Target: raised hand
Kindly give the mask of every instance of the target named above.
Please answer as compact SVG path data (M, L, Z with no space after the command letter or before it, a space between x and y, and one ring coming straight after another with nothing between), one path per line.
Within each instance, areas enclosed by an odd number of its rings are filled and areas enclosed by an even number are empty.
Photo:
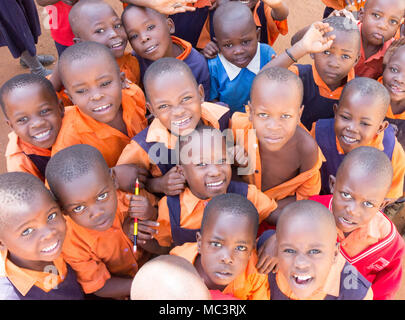
M318 22L314 22L311 26L300 41L305 51L309 53L317 53L322 52L330 48L336 36L334 35L326 35L333 30L333 26L332 28L328 23Z

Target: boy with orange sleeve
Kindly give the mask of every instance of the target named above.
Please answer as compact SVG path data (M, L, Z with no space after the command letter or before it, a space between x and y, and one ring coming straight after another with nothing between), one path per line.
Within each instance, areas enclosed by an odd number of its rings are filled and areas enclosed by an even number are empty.
M248 166L238 168L238 175L246 182L253 184L270 198L276 200L278 204L277 210L271 214L270 218L275 225L280 210L288 203L297 200L307 199L311 196L319 193L321 185L320 174L319 170L324 160L322 153L315 141L306 130L300 126L300 118L303 108L301 104L303 92L302 80L292 72L284 68L273 67L262 70L256 77L252 85L251 98L249 105L249 113L235 113L232 118L232 127L237 144L242 146L248 155Z
M62 150L52 157L47 167L46 178L52 191L60 205L66 217L67 227L67 237L62 253L64 257L76 272L78 280L86 294L94 294L101 297L117 298L129 296L132 280L138 269L148 257L139 246L134 250L133 238L128 235L132 234L134 217L140 218L139 223L138 241L144 240L142 228L145 223L153 226L155 222L145 220L156 219L156 210L141 196L131 196L129 207L125 193L116 190L117 185L114 169L109 169L100 152L95 148L84 144L72 146Z
M302 103L305 107L301 117L302 124L310 131L312 123L320 119L333 118L333 106L339 99L342 90L345 84L354 78L355 75L354 68L360 56L360 33L355 22L346 17L332 16L320 22L316 22L310 26L302 38L298 41L290 48L286 50L268 63L264 68L275 66L288 68L300 77L304 86L304 95ZM307 54L310 54L314 61L313 65L307 64L292 64Z
M183 192L175 196L165 196L159 201L158 216L159 227L155 238L161 247L179 246L187 242L196 242L196 233L200 228L204 209L208 202L216 195L227 193L237 193L247 198L257 209L259 216L259 222L267 220L271 212L275 210L277 206L275 201L269 198L254 186L243 182L231 181L232 172L231 165L233 161L229 148L233 147L234 141L232 137L225 138L219 130L206 126L199 126L190 134L180 138L176 150L179 160L178 172L184 176L187 186Z
M51 149L56 140L62 124L62 120L64 112L64 108L61 102L57 97L50 81L41 76L30 74L22 74L14 77L6 82L2 87L0 91L0 103L7 123L13 131L10 133L5 155L6 157L7 171L21 171L31 173L44 181L46 165L51 155Z
M180 38L171 35L174 31L175 26L172 20L164 15L152 9L133 5L129 5L124 11L122 15L122 20L130 43L140 64L140 71L141 77L143 80L145 72L154 61L164 57L171 57L185 62L190 68L198 84L202 84L207 97L209 96L210 88L210 80L207 62L203 55L193 48L190 43Z
M75 273L63 258L61 253L66 236L66 224L61 211L52 194L38 178L26 172L8 172L0 175L0 289L0 299L5 300L79 300L85 298L77 280Z
M97 148L103 155L109 167L114 167L122 151L129 142L131 138L144 129L147 125L144 93L136 84L126 84L115 60L109 49L99 43L87 41L68 47L62 55L58 66L60 74L68 95L76 105L66 108L65 121L61 128L60 134L53 147L52 155L68 146L76 144L89 144ZM136 177L139 173L133 172L128 180L131 185L123 190L132 191Z
M315 138L325 157L326 161L321 169L322 181L322 190L329 195L329 175L335 176L339 165L348 152L360 146L371 146L383 151L391 160L394 173L391 187L387 195L387 202L393 202L403 196L403 191L405 168L405 153L401 145L396 138L393 129L385 119L390 100L388 92L383 85L372 79L361 77L353 80L346 85L339 102L334 108L336 117L332 119L323 119L316 122L311 132L312 136Z
M146 189L152 193L163 193L167 195L175 195L180 193L184 188L185 181L183 176L177 172L176 162L173 154L178 137L190 133L199 124L205 124L221 130L228 129L230 117L229 108L216 104L204 102L204 90L202 84L198 85L190 69L185 62L172 58L161 58L153 63L147 70L144 77L145 96L147 100L146 105L154 118L149 126L133 138L123 151L117 163L118 165L125 164L134 164L149 171L151 176L146 183Z
M197 243L186 243L182 246L173 248L170 254L181 256L193 263L209 290L219 290L225 294L230 294L241 300L269 300L269 292L267 275L259 274L255 266L257 259L255 248L255 242L257 233L259 217L256 209L252 203L241 195L229 193L216 196L209 202L205 208L200 230L197 234Z

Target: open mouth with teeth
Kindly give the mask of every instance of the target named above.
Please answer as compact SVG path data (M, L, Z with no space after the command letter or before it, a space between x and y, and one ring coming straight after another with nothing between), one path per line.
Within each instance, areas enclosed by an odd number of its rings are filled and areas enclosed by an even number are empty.
M158 45L153 45L149 47L145 50L146 55L147 54L149 54L153 52L157 49Z
M232 277L234 275L230 272L224 271L219 271L214 273L216 278L222 279L226 279L226 280Z
M216 182L206 183L206 187L211 188L218 188L223 186L225 182L225 180L223 180Z
M110 46L111 49L120 49L124 46L125 42L126 41L119 41L121 42L117 42L111 45Z
M112 108L112 104L108 104L106 105L105 105L92 109L93 112L105 112Z
M181 120L176 121L172 121L171 124L177 127L185 127L189 125L192 119L192 117L187 117L189 118L185 118Z
M43 131L32 136L35 140L39 141L43 141L48 139L49 138L51 133L51 129L47 129L49 130Z
M58 250L59 246L59 240L49 246L46 247L41 250L41 253L49 254L54 253Z
M393 85L389 85L388 87L390 92L392 92L394 94L403 94L405 91L404 89L399 86L398 86L394 84Z
M341 137L341 141L345 143L346 144L352 144L360 142L360 140L358 139L353 138L346 135L342 135Z
M308 275L302 275L292 274L291 276L293 283L297 285L298 286L305 286L309 284L313 281L314 278L312 276Z
M340 216L338 219L340 223L343 227L345 226L351 228L357 225L357 223L343 216Z

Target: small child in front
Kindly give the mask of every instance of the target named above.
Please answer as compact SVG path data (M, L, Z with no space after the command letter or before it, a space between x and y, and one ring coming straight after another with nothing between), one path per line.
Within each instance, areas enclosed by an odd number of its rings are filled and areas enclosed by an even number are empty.
M336 240L337 236L335 220L331 212L319 203L309 200L303 200L292 203L285 207L278 221L276 231L276 251L278 262L278 269L276 273L270 272L268 276L270 296L270 300L371 300L373 295L370 282L365 279L339 252L339 247Z
M310 199L320 202L333 213L338 231L339 249L342 255L368 280L372 283L374 298L378 300L393 299L401 286L402 268L402 261L405 251L405 244L392 221L379 210L384 206L386 194L390 188L393 172L389 158L381 151L371 147L363 147L354 149L347 154L341 164L335 176L330 176L331 195L315 196Z
M231 193L215 196L205 207L200 230L197 234L197 243L186 243L182 246L174 248L170 253L185 258L193 264L209 290L219 290L226 294L230 294L241 300L265 300L269 299L267 275L259 274L255 266L257 259L255 244L259 220L257 211L253 204L243 196Z
M133 229L132 219L137 216L140 220L138 224L139 230L137 241L142 240L141 233L141 227L145 220L156 220L156 212L142 196L132 196L129 205L125 193L116 190L115 169L110 169L99 151L94 147L83 144L78 144L64 149L57 153L50 159L46 171L46 178L52 192L60 204L66 219L68 228L66 240L62 253L65 259L77 273L78 280L86 294L93 294L100 297L115 298L129 297L132 280L138 269L147 257L139 245L135 253L133 250L133 239L128 237Z
M72 268L64 260L61 254L65 239L66 231L66 224L59 207L52 195L40 179L31 174L24 172L8 172L0 175L0 261L1 265L0 280L0 300L76 300L85 298Z
M370 78L359 77L351 81L345 86L338 104L334 105L335 115L334 119L321 119L315 123L311 133L316 140L326 159L321 169L322 181L322 187L324 194L330 194L328 181L330 175L335 176L340 163L348 152L360 146L372 146L384 151L391 161L394 173L391 187L387 195L387 202L394 202L403 195L403 191L405 168L405 153L401 145L396 138L393 129L385 119L389 105L390 99L389 93L383 85Z
M253 184L270 198L277 201L279 207L270 216L271 223L275 225L281 209L290 202L309 198L310 196L319 194L321 183L320 169L324 158L316 142L300 124L300 117L303 111L301 103L303 95L303 84L299 77L285 68L274 67L262 70L253 81L248 113L235 113L232 118L232 127L237 144L242 146L248 155L250 165L245 168L246 172L240 171L239 176L243 181Z
M64 113L64 108L61 102L58 98L50 81L41 76L33 74L21 74L10 79L4 84L0 90L0 102L6 122L13 131L8 134L9 140L7 145L5 154L6 158L7 171L21 171L33 174L44 182L45 179L45 171L46 165L51 156L51 149L56 140L62 124L62 120Z
M333 106L339 99L344 86L355 77L354 67L360 58L360 47L361 43L359 30L355 22L346 17L332 16L320 22L316 22L312 24L301 40L297 41L292 47L279 54L276 58L269 62L264 68L275 66L288 68L295 73L302 79L304 86L304 94L302 104L305 107L301 117L302 124L310 131L312 123L320 119L333 118ZM313 65L294 64L292 67L293 62L297 63L305 54L310 54L314 61Z
M135 135L147 127L145 100L142 90L134 84L130 84L128 89L123 73L121 74L117 63L110 50L104 45L95 42L85 41L67 48L63 53L59 61L58 70L70 99L75 105L66 109L65 118L58 137L52 149L52 155L69 146L76 144L88 144L94 146L101 152L109 167L116 167L116 172L120 186L124 190L129 192L133 190L136 176L140 176L140 172L136 167L122 166L116 166L117 161L122 151ZM122 181L123 178L127 179L123 185Z
M234 162L229 148L233 148L234 141L232 137L225 137L220 130L205 126L199 126L191 133L179 139L176 152L179 158L178 172L184 176L187 185L184 191L178 195L164 197L159 201L158 216L159 227L155 238L161 246L166 247L179 246L187 242L196 242L196 234L200 229L204 208L211 199L219 194L232 193L239 194L247 198L257 209L259 216L259 222L268 221L271 214L277 206L274 200L268 197L253 185L242 182L231 181L232 175L231 163Z
M216 104L204 102L204 89L202 85L198 84L186 63L174 58L161 58L149 66L144 77L144 84L146 99L146 106L154 117L150 125L132 139L122 152L117 164L133 164L147 170L151 176L146 183L146 188L149 192L159 194L174 195L178 194L184 190L185 181L183 176L177 172L176 162L173 155L178 137L191 133L200 123L222 130L228 129L230 117L229 108Z
M258 42L259 32L256 28L252 13L247 6L239 2L231 1L221 5L216 9L213 20L219 53L216 57L208 61L211 83L211 91L209 97L209 101L219 101L227 104L230 108L232 112L244 112L250 97L250 89L254 78L264 65L265 65L277 54L269 45Z
M198 84L202 84L207 97L209 96L210 88L210 84L209 73L207 63L203 55L198 52L189 42L171 35L174 32L175 26L172 20L164 15L150 8L128 5L125 9L122 15L122 20L130 43L140 64L140 72L142 80L146 71L153 62L164 57L171 57L185 62L191 70Z

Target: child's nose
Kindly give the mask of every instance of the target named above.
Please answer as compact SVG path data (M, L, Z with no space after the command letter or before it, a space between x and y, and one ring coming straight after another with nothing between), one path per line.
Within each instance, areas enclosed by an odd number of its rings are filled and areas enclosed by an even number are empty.
M221 262L225 264L232 264L233 260L231 256L231 255L228 250L224 248L222 251Z
M31 128L35 128L40 127L44 124L45 120L41 117L36 117L32 119L31 124Z
M140 34L141 40L143 43L144 43L150 40L150 37L148 33L145 32Z
M97 101L104 97L104 95L102 93L98 92L94 92L91 97L91 100L96 101Z
M297 269L298 270L305 270L308 268L309 264L308 259L305 255L306 254L298 253L294 261L294 265Z

